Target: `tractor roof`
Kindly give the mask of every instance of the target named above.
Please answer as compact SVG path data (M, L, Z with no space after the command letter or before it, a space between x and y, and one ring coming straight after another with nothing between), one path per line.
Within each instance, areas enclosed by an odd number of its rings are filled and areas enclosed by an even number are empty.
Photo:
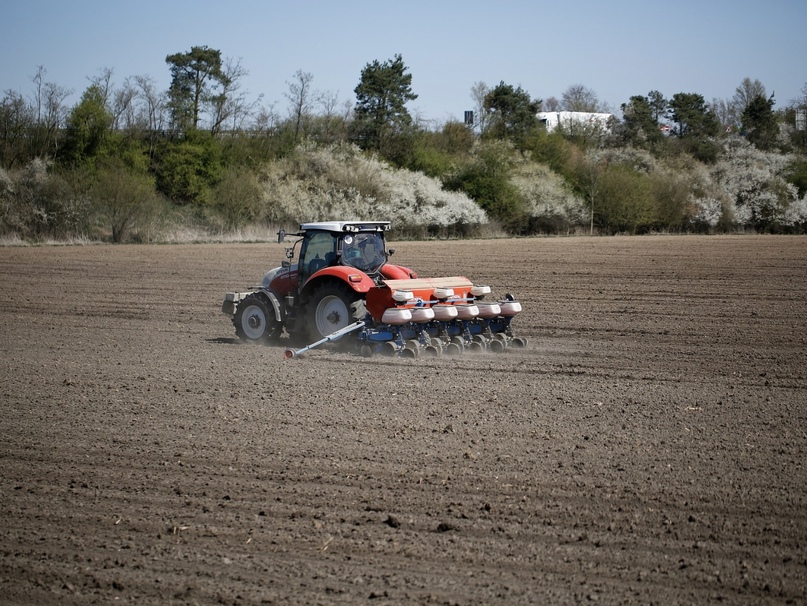
M386 231L390 229L390 221L329 221L327 222L319 222L305 223L300 225L301 232L311 231L348 232Z

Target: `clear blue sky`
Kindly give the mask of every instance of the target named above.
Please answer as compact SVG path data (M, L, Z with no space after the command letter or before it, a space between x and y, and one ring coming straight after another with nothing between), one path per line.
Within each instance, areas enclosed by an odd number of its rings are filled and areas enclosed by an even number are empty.
M10 89L30 96L34 90L31 80L39 65L46 67L46 80L76 91L67 101L72 105L101 68L112 68L118 86L126 76L150 75L162 90L168 88L170 78L165 56L206 45L240 61L249 73L241 87L285 115L287 102L283 95L297 70L313 74L313 88L352 101L362 68L374 60L385 61L400 53L413 78L412 89L420 97L407 105L411 112L439 124L472 108L470 90L474 83L521 85L533 98L559 97L568 86L582 83L615 110L632 95L658 90L668 98L677 92L700 93L706 100L731 98L743 78L759 79L776 99L776 109L790 104L807 83L807 0L680 0L665 3L652 0L572 1L460 0L337 1L179 0L29 0L5 4L0 21L0 93Z

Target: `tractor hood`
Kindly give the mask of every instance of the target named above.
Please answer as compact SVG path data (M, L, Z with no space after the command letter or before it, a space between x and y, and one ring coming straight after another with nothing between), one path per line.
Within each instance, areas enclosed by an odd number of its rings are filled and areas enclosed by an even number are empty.
M274 279L280 275L286 273L297 273L297 263L293 263L288 267L281 267L275 268L267 272L264 276L261 283L261 288L268 288Z

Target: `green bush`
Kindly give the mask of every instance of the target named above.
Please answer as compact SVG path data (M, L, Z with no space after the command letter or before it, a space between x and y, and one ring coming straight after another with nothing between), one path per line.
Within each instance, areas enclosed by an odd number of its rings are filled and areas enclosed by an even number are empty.
M230 168L218 184L213 193L214 207L220 214L227 229L240 229L258 217L262 207L261 202L262 190L255 174L249 171Z
M223 167L221 153L221 147L213 137L206 133L193 131L180 140L167 142L158 151L155 158L155 169L158 190L175 203L204 205L210 202L212 189L220 179Z
M565 139L560 132L547 133L545 129L541 128L535 131L528 141L528 151L532 160L539 163L548 165L553 170L565 176L570 176L575 155L580 153L574 145Z
M787 168L785 174L787 181L797 187L798 191L798 195L801 199L807 196L807 159L801 158L793 161Z
M154 187L154 183L151 177L131 171L118 162L113 162L99 168L97 181L91 190L91 197L99 216L111 233L112 242L120 243L136 228L140 234L139 239L148 239L142 235L149 231L160 208L160 201Z
M428 144L419 143L413 146L411 158L407 163L406 169L421 172L430 177L440 178L450 171L453 164L453 156Z
M595 224L609 233L642 233L653 227L656 215L653 200L651 182L646 176L629 167L618 165L607 167L600 176L599 195L595 200L594 214Z
M679 231L686 226L693 211L690 207L690 188L688 183L680 176L672 174L661 173L649 176L649 194L655 210L654 228L663 231Z
M445 187L450 190L463 192L477 203L489 216L507 230L513 233L524 233L527 216L525 201L520 191L512 181L511 176L514 159L512 150L508 146L498 143L490 143L480 146L473 158L444 180Z

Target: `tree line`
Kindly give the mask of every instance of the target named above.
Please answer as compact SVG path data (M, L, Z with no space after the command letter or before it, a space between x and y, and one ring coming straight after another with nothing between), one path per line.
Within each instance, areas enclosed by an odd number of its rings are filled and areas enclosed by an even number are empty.
M743 79L731 99L708 101L696 93L680 92L667 99L659 90L631 96L609 122L570 121L549 133L537 117L541 111L614 113L585 85L571 85L559 98L537 99L519 85L474 83L470 93L474 108L472 119L433 125L413 118L405 105L416 99L411 75L401 56L365 64L351 101L313 89L314 75L300 70L287 83L285 114L242 91L245 67L214 49L202 46L165 56L171 79L168 90L160 91L150 76L132 76L116 86L111 68L101 69L72 108L64 102L73 92L48 81L44 67L35 72L31 97L7 89L0 104L0 232L33 239L70 236L147 239L158 221L194 222L216 230L235 230L253 222L309 220L353 195L390 202L395 195L406 198L406 208L455 204L466 210L455 213L421 213L422 219L455 215L458 222L493 223L509 234L589 232L704 231L750 229L765 231L804 231L807 224L804 196L807 189L807 83L800 98L780 110L759 80ZM274 194L282 186L268 177L282 164L284 171L309 170L314 151L349 145L393 170L420 173L439 186L418 184L420 193L364 190L360 175L338 175L338 164L329 163L328 184L307 193L319 204L285 208ZM472 200L484 213L467 213L466 199ZM452 229L441 220L429 230ZM463 197L437 195L439 188ZM416 182L399 171L401 181ZM367 163L351 162L367 171Z

